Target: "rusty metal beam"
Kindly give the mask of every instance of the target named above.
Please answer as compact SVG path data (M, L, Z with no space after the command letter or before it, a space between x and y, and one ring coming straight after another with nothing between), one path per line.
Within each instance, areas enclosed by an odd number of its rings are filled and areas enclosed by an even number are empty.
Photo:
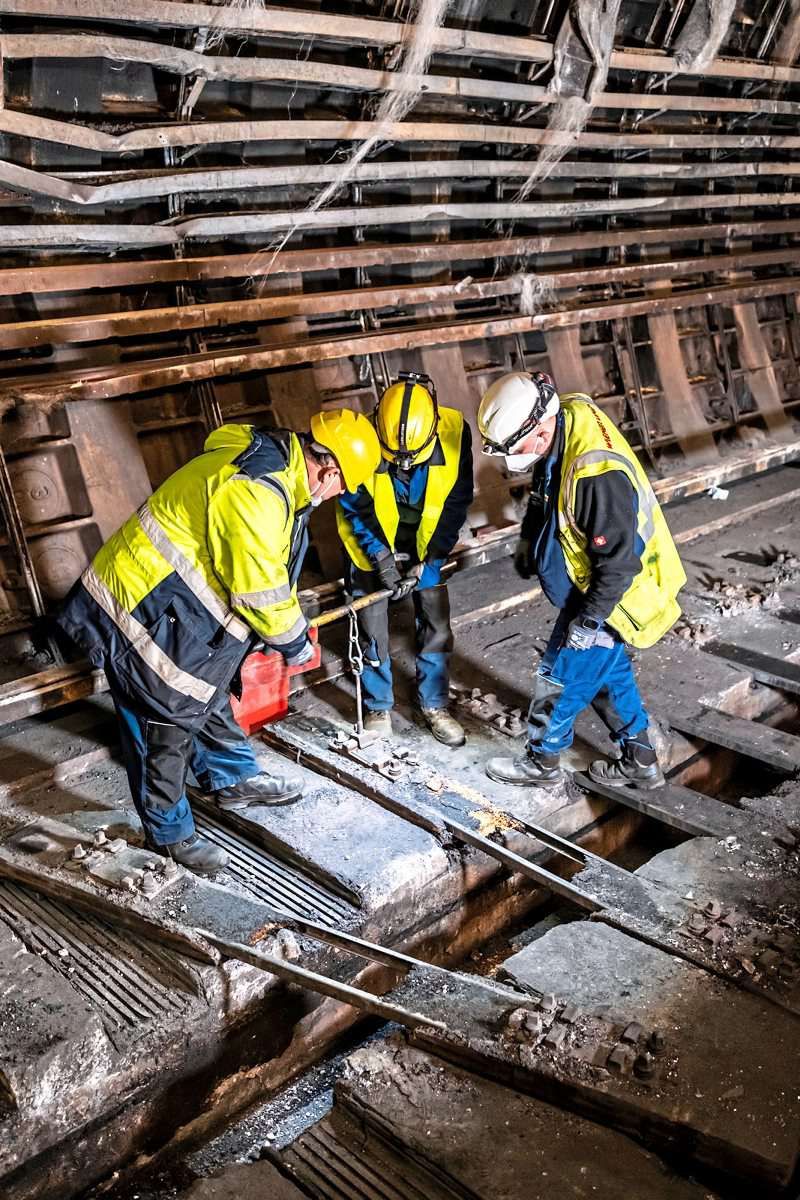
M82 399L109 399L188 383L200 379L231 377L253 372L365 354L472 341L632 316L658 314L686 307L733 303L796 292L800 287L800 276L696 289L633 300L602 302L527 316L501 317L468 322L424 325L408 328L284 344L274 344L105 367L45 375L12 377L0 383L0 402L46 402Z
M80 207L120 203L179 195L194 195L330 183L338 175L336 164L268 167L223 167L145 172L66 172L56 175L0 160L0 182L10 190L1 197L44 197ZM551 167L548 178L585 179L674 179L683 182L692 179L791 177L800 174L800 162L727 161L694 163L606 162L561 162ZM528 160L505 158L489 160L449 159L431 160L363 162L352 170L353 183L395 180L456 180L525 179L532 168ZM89 182L109 176L110 182Z
M0 159L0 181L10 190L2 195L42 196L78 206L102 205L181 194L194 195L330 183L336 176L336 165L260 167L223 167L146 172L63 173L55 176ZM687 163L611 162L561 162L554 165L548 177L580 180L597 178L679 180L695 179L789 177L800 174L800 164L791 162L726 161L720 162ZM392 180L477 180L526 178L532 166L528 160L513 159L478 160L451 158L365 162L353 168L353 182L378 182ZM83 182L106 176L113 180L107 183Z
M91 34L4 34L0 38L4 58L18 60L58 58L97 59L144 64L174 74L202 79L235 82L288 82L298 86L333 88L340 90L389 91L398 89L399 73L314 61L310 59L209 55L179 47L139 39ZM595 108L719 112L789 115L800 115L800 103L783 100L634 92L599 92L594 101ZM557 103L560 96L542 86L485 79L472 75L434 75L417 76L414 83L425 94L452 98L548 105Z
M165 0L0 0L0 13L99 22L109 21L177 29L213 28L220 31L255 36L313 40L345 45L392 46L402 44L406 28L403 23L361 18L340 14L239 5L221 6L193 3L176 3ZM441 27L434 31L433 51L469 57L485 57L523 62L552 62L553 45L539 38L484 33L476 30ZM750 79L762 82L794 83L800 81L800 71L789 66L748 59L717 58L701 73L702 77ZM674 75L680 70L675 58L661 52L621 48L611 55L611 69L641 71L656 75Z
M347 46L394 46L403 44L407 36L406 23L354 17L347 15L237 4L225 5L174 3L166 0L41 0L0 0L0 14L68 18L94 22L109 21L177 29L211 28L216 31L260 37L312 39ZM520 61L549 62L552 58L552 46L542 39L514 36L485 34L477 31L440 27L434 30L433 46L435 51L471 57L483 55Z
M436 302L462 302L520 294L522 283L519 275L484 280L365 288L345 291L273 293L256 299L206 303L71 316L0 324L0 349L7 350L46 345L62 345L192 329L236 325L280 318L430 304ZM800 262L800 247L738 254L698 256L662 262L651 261L590 268L572 268L554 272L536 272L537 283L549 291L596 287L610 283L641 283L647 281L733 271L745 266L766 267Z
M389 244L363 244L329 248L282 251L272 264L271 275L417 263L479 262L488 259L579 251L630 245L631 230L605 230L576 233L445 242ZM261 275L266 269L268 257L248 253L125 262L108 262L54 266L48 264L0 269L0 295L38 294L144 286L186 280L197 283ZM769 237L800 234L799 220L763 220L637 229L634 235L639 246L747 237Z
M127 247L176 245L188 239L204 241L237 236L267 236L283 231L356 228L462 220L475 222L508 220L512 222L626 213L681 212L800 206L800 190L777 193L745 193L710 195L669 196L558 202L506 203L426 204L285 211L185 218L168 225L62 222L0 225L0 248L90 247L97 246ZM272 252L261 252L266 261L271 261Z
M683 151L691 149L708 150L728 149L793 150L800 148L800 136L780 134L725 133L697 134L680 129L662 133L574 133L517 125L402 121L379 127L370 121L314 120L234 120L144 125L116 135L101 129L4 108L0 110L0 131L19 137L42 140L104 154L123 154L168 147L194 147L204 145L228 145L232 142L317 141L364 142L379 132L381 141L392 143L455 143L528 146L568 146L572 149L631 151L651 149Z

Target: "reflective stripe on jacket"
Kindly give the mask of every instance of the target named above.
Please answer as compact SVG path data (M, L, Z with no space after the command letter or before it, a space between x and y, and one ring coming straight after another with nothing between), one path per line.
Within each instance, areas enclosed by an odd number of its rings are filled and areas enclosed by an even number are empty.
M606 415L593 404L588 396L575 393L562 396L565 436L558 501L558 534L568 574L580 591L588 591L592 568L586 548L587 536L576 524L574 510L577 487L581 480L615 470L624 471L635 490L638 504L638 531L641 542L641 568L607 621L631 646L646 648L657 642L676 621L681 611L676 599L686 577L678 552L647 476L627 441Z
M423 508L416 536L416 549L420 561L424 561L428 548L440 522L448 498L459 479L465 426L463 415L456 409L440 408L437 434L442 453L440 463L432 462L426 463L427 477ZM374 518L387 549L393 552L399 524L399 513L390 471L379 471L354 494L355 504L367 508L369 518ZM366 572L374 568L374 562L365 552L341 503L337 503L336 510L337 525L341 539L350 558L357 567ZM465 510L458 523L459 528L467 514ZM469 494L471 500L471 468Z
M287 431L262 432L249 425L226 425L211 433L201 454L169 477L140 509L104 544L67 599L57 621L107 674L113 688L171 718L201 716L220 688L228 686L256 639L284 652L303 642L308 626L296 597L296 586L308 540L309 490L305 462L299 437Z

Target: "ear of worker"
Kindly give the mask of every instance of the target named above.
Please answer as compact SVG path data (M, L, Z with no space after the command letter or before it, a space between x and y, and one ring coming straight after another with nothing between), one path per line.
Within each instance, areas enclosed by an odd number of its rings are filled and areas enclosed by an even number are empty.
M358 611L366 727L390 737L394 696L389 640L390 604L411 596L415 610L417 703L421 719L439 741L454 748L464 743L464 730L448 709L450 658L453 646L448 589L442 573L474 498L471 430L460 411L439 405L432 378L406 371L384 391L371 417L345 409L318 413L305 434L232 423L211 432L202 454L174 473L104 545L69 594L56 619L60 633L105 672L116 708L132 796L150 847L199 872L212 873L226 866L225 853L197 834L187 793L188 776L223 809L292 803L303 793L299 778L263 770L231 712L230 695L240 695L240 668L246 656L259 646L280 653L289 665L302 665L313 656L308 623L297 600L297 585L309 541L308 522L315 506L334 499L349 595L377 599ZM576 715L593 702L622 750L618 762L593 766L605 783L656 786L664 780L646 734L648 719L634 679L626 646L652 646L680 614L676 596L686 577L646 475L621 433L586 395L559 395L550 376L518 371L500 378L482 399L477 419L484 452L530 478L530 497L514 562L525 578L535 573L560 615L534 680L526 750L518 759L492 759L486 770L495 781L548 786L560 780L559 754L570 744Z

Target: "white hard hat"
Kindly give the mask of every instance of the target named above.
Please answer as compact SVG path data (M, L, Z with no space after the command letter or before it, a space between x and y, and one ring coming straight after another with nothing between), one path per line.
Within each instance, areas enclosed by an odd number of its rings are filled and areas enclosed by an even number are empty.
M482 398L477 415L478 427L483 440L485 453L506 454L541 423L558 414L560 402L552 378L544 372L514 372L502 376L492 384Z

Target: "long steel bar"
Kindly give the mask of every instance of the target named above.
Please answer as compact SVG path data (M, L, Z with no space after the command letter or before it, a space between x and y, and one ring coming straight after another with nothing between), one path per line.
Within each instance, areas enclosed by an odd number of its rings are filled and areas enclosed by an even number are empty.
M85 399L111 399L202 379L242 375L253 371L333 360L363 354L466 342L625 317L669 312L689 306L736 302L794 293L800 288L798 276L692 289L627 301L604 301L584 306L518 316L408 327L362 334L329 337L282 345L265 345L135 363L124 363L114 368L94 368L35 377L23 376L4 380L0 392L16 402Z
M447 1025L430 1017L383 1000L373 994L330 978L293 963L273 957L244 944L226 940L205 929L195 928L195 933L227 958L234 959L268 972L306 989L331 998L383 1019L396 1022L412 1029L424 1027L446 1032Z
M440 975L445 980L452 978L453 972L448 969L393 949L370 942L345 932L300 916L296 916L273 909L272 914L276 924L285 929L306 935L316 940L350 952L357 956L394 969L408 971L418 968ZM497 987L478 976L470 976L470 985L497 996Z
M162 170L95 172L61 172L57 175L0 160L0 183L9 189L8 195L47 197L81 207L163 197L176 194L194 195L326 183L337 177L335 165L255 167L178 168L169 176ZM690 180L712 178L759 178L800 175L800 162L728 161L684 163L614 162L563 162L553 166L548 177L574 180L619 179ZM531 163L524 159L447 159L365 162L352 169L353 183L399 180L484 180L528 177ZM109 182L89 182L108 178Z
M585 891L543 867L537 865L470 828L445 815L441 816L443 824L458 839L485 853L513 872L523 874L529 879L564 899L571 901L587 912L600 912L604 906Z
M2 37L3 57L9 60L67 58L136 62L179 75L234 82L289 82L299 85L370 91L393 91L402 86L398 73L301 59L218 55L209 58L195 51L151 41L107 35L86 34L4 33ZM800 105L791 101L677 94L603 91L595 95L596 108L675 110L679 111L740 112L762 114L799 115ZM416 83L427 95L512 101L518 103L549 105L559 102L559 95L542 86L487 79L468 75L430 75L418 76Z
M479 262L490 258L563 253L625 245L631 241L630 229L485 239L395 244L367 244L321 249L290 250L279 253L271 269L271 275L416 263ZM257 277L266 270L268 258L250 253L195 256L178 259L157 259L140 262L108 262L62 266L39 265L0 269L0 294L64 292L152 285L184 279L194 282ZM790 235L800 234L800 220L721 221L710 225L698 224L636 229L636 243L643 245L683 243L713 238L722 239Z
M0 129L7 134L47 141L106 154L123 154L164 147L197 147L205 145L227 145L234 141L272 142L277 141L367 141L377 133L393 143L463 143L520 146L543 146L562 145L577 149L637 151L651 149L676 150L749 149L791 150L800 147L800 137L793 134L712 133L706 134L680 132L644 133L585 132L577 135L528 126L504 126L480 123L398 122L379 130L372 121L311 120L277 121L241 120L177 123L138 127L118 134L88 126L8 109L0 109Z
M185 303L176 306L0 323L0 350L127 337L156 332L215 327L292 316L347 312L358 308L373 309L452 301L461 302L519 294L522 286L519 274L495 279L479 279L465 285L463 280L444 283L368 287L360 290L302 293L271 294L258 299L203 303ZM549 291L579 287L584 290L612 282L640 282L701 273L707 275L749 267L766 267L800 262L800 246L738 254L709 255L658 262L647 262L592 268L572 268L550 272L537 272L537 281ZM628 338L630 355L634 351Z
M188 217L169 225L151 225L75 222L0 225L0 246L32 248L55 246L91 247L96 246L169 246L186 239L205 241L228 236L262 236L288 229L300 230L371 227L389 225L425 223L438 220L462 221L535 220L560 217L571 218L613 213L640 214L720 209L788 207L800 204L800 195L792 191L775 192L746 192L715 195L649 196L622 199L511 203L452 203L378 206L361 208L333 208L298 212L288 209L266 213L246 213L205 217Z
M250 36L268 35L358 45L398 46L404 41L405 27L402 23L337 14L246 5L218 6L209 4L169 2L165 0L0 0L0 13L160 26L170 28L207 28ZM484 33L480 31L442 26L433 31L433 51L476 57L508 58L515 62L552 62L554 45L540 38ZM752 79L761 82L800 82L800 70L790 66L740 58L717 58L699 74L703 77ZM657 51L624 48L615 50L611 57L611 68L675 76L680 68L674 57Z

